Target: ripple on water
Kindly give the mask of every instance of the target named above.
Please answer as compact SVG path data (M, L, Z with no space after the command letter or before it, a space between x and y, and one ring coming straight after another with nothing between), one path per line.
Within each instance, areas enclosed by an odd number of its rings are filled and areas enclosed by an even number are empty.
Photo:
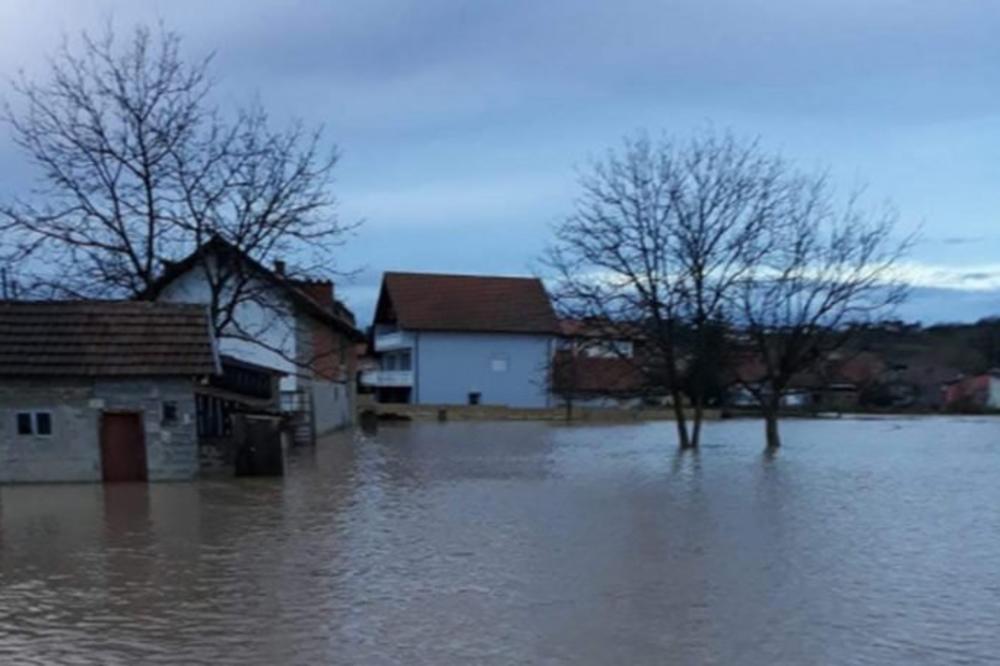
M677 454L669 424L570 427L541 424L417 424L383 427L375 437L340 435L291 457L286 479L127 486L21 486L0 488L0 662L29 664L516 663L922 664L981 663L1000 653L1000 589L994 571L1000 544L1000 420L923 418L788 422L785 427L786 446L774 460L761 456L759 423L738 421L709 424L702 452Z

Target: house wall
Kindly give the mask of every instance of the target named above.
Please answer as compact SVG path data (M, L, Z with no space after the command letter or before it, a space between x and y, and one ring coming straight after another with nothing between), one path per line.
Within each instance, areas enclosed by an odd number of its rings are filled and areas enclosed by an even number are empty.
M315 426L317 435L322 435L354 424L354 407L355 403L354 388L352 382L335 382L316 380L312 385Z
M548 374L553 345L553 337L544 335L530 335L475 333L420 332L415 336L414 363L415 384L412 401L419 404L467 404L469 392L481 392L481 404L504 405L515 407L545 407L549 405ZM496 370L492 361L506 359L506 371Z
M196 477L198 470L198 450L192 380L186 378L150 378L146 379L61 380L57 382L0 379L0 482L100 481L102 477L99 435L101 413L105 410L142 411L149 480L181 480ZM23 411L49 411L52 415L52 436L17 435L16 414ZM162 424L162 404L165 400L177 403L177 422L169 425Z
M1000 409L1000 378L990 375L988 380L989 384L988 391L986 398L986 407L990 409Z
M316 435L320 435L354 424L355 396L356 351L353 343L347 336L325 323L318 320L312 320L312 352L316 359L314 376L311 382Z
M242 330L253 335L260 343L239 339L225 333L217 339L220 354L226 354L245 361L276 369L287 373L281 380L281 391L293 391L299 388L296 365L289 359L296 358L296 342L295 317L291 306L277 290L255 279L248 287L254 293L268 293L273 295L273 305L250 301L239 303L235 308L235 318ZM202 266L197 266L169 283L159 295L158 300L170 302L211 304L211 291Z
M355 349L349 339L328 325L301 312L277 289L257 279L247 287L254 293L269 293L274 303L243 302L235 307L235 316L241 329L254 335L260 344L224 335L218 338L219 352L239 359L285 372L280 381L280 391L286 394L296 394L286 407L293 412L291 424L293 441L297 444L312 444L315 436L353 423L355 402L353 380L355 369ZM173 280L160 294L159 299L164 301L210 304L211 291L202 266L198 266ZM305 364L313 364L315 371L308 369Z

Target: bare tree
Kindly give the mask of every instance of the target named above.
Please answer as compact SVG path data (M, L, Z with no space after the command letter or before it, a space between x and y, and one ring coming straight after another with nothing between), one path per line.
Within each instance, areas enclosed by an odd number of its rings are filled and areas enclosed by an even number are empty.
M225 115L211 105L210 58L189 62L182 57L180 36L161 27L158 32L139 26L123 44L109 26L99 39L84 34L77 50L66 43L52 62L48 78L39 82L22 77L14 83L15 100L3 109L15 141L39 171L39 185L30 195L0 206L0 227L8 227L7 258L22 267L21 274L35 293L82 297L154 298L164 273L185 257L196 256L210 289L213 320L218 333L255 340L260 332L239 330L234 314L243 303L254 302L283 317L286 313L272 304L252 268L291 254L297 261L296 276L332 271L329 252L343 241L351 226L339 223L331 188L337 152L324 147L322 130L308 130L297 124L275 131L259 104ZM221 239L233 252L252 261L220 261L219 253L198 251L213 239Z
M156 279L160 259L171 256L184 241L172 221L180 216L176 187L175 156L191 151L206 118L205 99L210 87L207 75L208 60L189 65L180 60L178 36L165 32L156 41L147 29L137 29L130 43L119 52L110 28L100 40L84 34L80 54L74 53L66 43L52 63L48 81L38 83L22 77L12 85L22 108L17 111L8 103L4 114L13 131L13 139L39 171L39 185L31 197L4 206L1 213L17 237L15 257L19 260L35 259L36 285L79 295L137 295Z
M654 142L643 135L625 140L623 147L594 163L580 178L581 193L574 213L559 225L544 263L555 273L555 295L558 307L569 317L630 324L641 329L648 353L643 366L651 385L663 386L670 392L681 449L699 446L707 382L702 372L708 365L691 361L705 358L707 339L727 319L730 290L744 279L755 258L764 248L758 240L778 210L783 162L760 151L756 143L707 132L686 143ZM688 399L692 407L690 414L684 408Z
M760 404L765 421L767 449L774 451L780 446L778 420L782 396L796 375L819 367L831 352L849 343L867 324L886 315L905 298L907 289L895 274L895 266L910 246L910 239L897 240L894 236L895 214L891 209L875 210L863 208L860 196L853 196L841 206L825 177L788 173L780 212L758 240L767 251L760 254L735 291L740 322L759 367L754 377L738 377Z

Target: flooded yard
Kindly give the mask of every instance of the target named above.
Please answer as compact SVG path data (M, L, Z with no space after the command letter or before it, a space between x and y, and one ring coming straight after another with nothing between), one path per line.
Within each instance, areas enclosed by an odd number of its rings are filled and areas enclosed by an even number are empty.
M753 420L712 423L700 454L678 454L669 423L578 428L547 424L448 423L383 426L373 438L342 434L293 457L286 479L135 485L16 486L0 488L0 663L369 664L912 664L983 663L1000 654L1000 420L969 418L791 421L784 425L785 447L774 460L762 456L762 426Z

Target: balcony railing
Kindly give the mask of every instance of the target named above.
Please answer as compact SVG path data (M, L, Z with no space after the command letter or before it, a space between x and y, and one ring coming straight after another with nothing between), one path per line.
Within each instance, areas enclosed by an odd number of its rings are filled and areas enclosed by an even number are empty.
M370 370L362 373L361 382L366 385L377 387L411 387L413 384L413 372L410 370Z
M382 352L394 350L411 348L413 345L413 339L411 334L406 332L397 330L397 331L382 333L376 333L374 340L375 352Z

